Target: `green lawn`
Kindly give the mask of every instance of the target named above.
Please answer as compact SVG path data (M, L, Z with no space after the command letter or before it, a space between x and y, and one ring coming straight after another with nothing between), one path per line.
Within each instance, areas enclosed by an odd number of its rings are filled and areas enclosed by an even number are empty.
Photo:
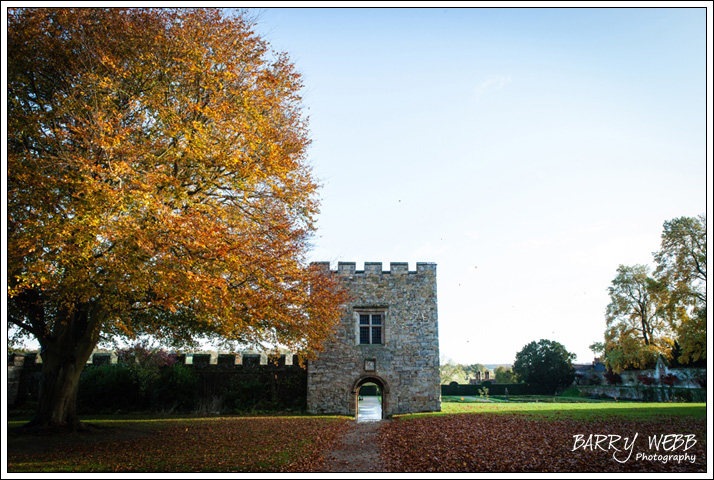
M536 395L512 395L507 398L503 395L489 395L488 397L472 396L449 396L445 395L441 397L443 402L470 403L477 402L490 402L495 403L499 402L520 403L533 403L537 402L554 403L591 403L614 402L612 399L594 399L577 396L558 396Z
M442 414L473 413L491 413L502 414L519 413L544 418L559 419L571 418L586 420L606 419L612 416L637 420L661 417L688 417L700 419L706 419L706 403L624 403L618 402L572 403L536 402L531 403L517 402L496 402L492 403L482 402L452 402L442 401Z

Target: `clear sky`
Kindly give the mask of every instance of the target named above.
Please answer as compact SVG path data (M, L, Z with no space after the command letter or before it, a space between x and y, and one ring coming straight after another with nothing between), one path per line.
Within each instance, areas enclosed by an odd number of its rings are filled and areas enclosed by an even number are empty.
M303 76L312 140L309 159L322 183L322 208L311 261L355 261L359 270L365 262L408 262L412 271L420 261L437 263L440 353L458 363L511 363L524 344L546 338L560 342L583 363L594 359L588 345L603 338L608 287L619 265L652 264L652 252L658 249L664 220L705 213L707 194L706 12L704 8L612 9L488 9L466 8L375 9L261 8L257 30L276 50L287 52Z

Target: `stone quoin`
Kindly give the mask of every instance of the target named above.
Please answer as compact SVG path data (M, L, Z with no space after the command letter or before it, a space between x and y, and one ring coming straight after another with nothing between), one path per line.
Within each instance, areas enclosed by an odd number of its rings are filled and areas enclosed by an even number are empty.
M435 263L416 263L416 271L409 271L407 262L390 263L390 271L383 271L381 262L365 262L363 271L357 271L355 262L339 262L337 270L330 273L337 275L351 294L351 300L343 307L343 314L336 328L335 336L326 342L324 351L315 360L308 362L308 383L307 404L309 413L355 415L358 410L358 392L362 384L376 383L382 392L382 417L386 418L393 415L441 410L436 269ZM314 262L314 266L330 271L330 262Z

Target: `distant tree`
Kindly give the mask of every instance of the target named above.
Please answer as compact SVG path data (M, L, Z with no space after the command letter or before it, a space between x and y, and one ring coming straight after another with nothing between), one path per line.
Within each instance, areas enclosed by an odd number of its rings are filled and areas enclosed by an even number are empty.
M476 378L479 371L481 374L481 379L485 379L485 373L488 369L487 367L479 363L475 363L477 364L463 365L462 364L461 368L467 380L465 383L470 379Z
M691 357L686 360L683 358L683 354L682 349L680 345L676 339L671 350L671 356L669 360L669 366L673 368L679 368L683 367L692 368L706 368L706 360L705 355L696 360L692 360Z
M680 362L684 364L706 359L706 290L707 270L706 215L701 215L695 218L681 217L664 223L660 250L653 255L657 264L655 276L663 286L666 294L664 304L666 314L681 350Z
M505 384L518 383L518 378L514 371L503 366L498 366L495 370L495 379L498 384Z
M441 384L448 384L455 381L460 384L467 384L470 379L476 378L478 372L482 372L481 379L485 378L484 374L488 369L487 367L479 363L466 365L456 363L448 357L442 356L440 360L440 364Z
M440 360L440 374L441 384L446 385L455 382L465 384L465 376L462 365L456 363L448 357L442 356Z
M649 276L649 268L642 265L628 266L620 265L611 286L608 290L611 300L606 311L606 327L604 343L595 343L590 347L597 353L601 354L605 365L616 372L629 368L647 368L654 364L659 355L668 356L673 343L671 330L663 308L663 285Z
M529 384L539 391L546 394L553 394L560 388L566 387L573 383L575 371L572 362L575 358L575 354L568 352L563 345L555 341L543 339L538 342L533 341L525 346L516 356L513 366L513 370L524 382Z

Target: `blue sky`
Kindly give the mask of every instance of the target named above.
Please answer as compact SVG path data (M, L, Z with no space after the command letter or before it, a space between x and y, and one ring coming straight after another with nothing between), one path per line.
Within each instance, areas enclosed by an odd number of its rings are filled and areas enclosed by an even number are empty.
M603 337L608 288L619 264L652 264L652 252L658 249L663 222L679 216L695 216L706 211L707 187L706 12L703 8L615 9L483 9L419 8L373 9L261 8L256 29L277 50L287 52L305 79L304 104L311 130L310 162L322 184L322 210L310 260L331 261L380 262L408 261L413 271L417 261L437 262L441 354L459 363L510 363L525 344L545 338L561 342L584 363L594 358L588 346Z
M559 341L583 363L593 360L589 345L603 338L608 287L619 265L651 264L665 220L704 213L709 192L706 122L711 116L711 103L707 103L707 14L705 8L413 8L262 8L249 11L259 16L256 30L275 50L287 52L304 79L304 112L310 116L311 146L308 158L322 184L322 208L310 261L355 261L360 269L364 262L408 262L412 271L420 261L437 263L440 344L441 354L459 363L511 363L524 344L544 338Z

